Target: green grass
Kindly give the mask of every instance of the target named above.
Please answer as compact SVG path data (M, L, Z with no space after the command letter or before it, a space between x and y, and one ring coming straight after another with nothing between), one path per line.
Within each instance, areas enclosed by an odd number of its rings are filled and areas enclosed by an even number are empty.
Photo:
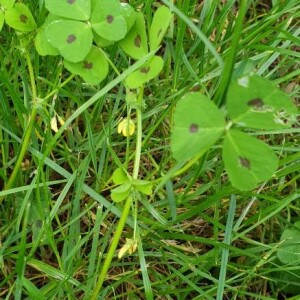
M273 179L261 185L254 192L239 192L231 187L220 159L220 148L218 144L205 155L186 167L177 164L170 151L170 133L176 101L187 92L196 88L221 104L220 86L226 89L223 72L228 63L232 63L232 53L236 52L235 67L246 62L255 68L256 72L277 84L299 103L299 24L300 6L297 1L249 1L241 35L236 48L232 49L236 15L239 7L236 1L176 1L174 20L159 52L164 57L165 63L162 75L145 86L142 116L142 145L138 178L152 181L155 193L149 197L143 196L132 206L118 245L118 250L135 234L138 244L135 252L120 259L115 252L98 299L299 299L300 295L300 265L282 265L276 255L283 230L299 219L299 157L299 123L289 130L254 132L270 144L280 158L279 168ZM120 72L119 76L111 69L109 76L100 86L88 86L78 77L69 75L58 57L39 57L31 46L28 59L20 50L18 37L5 27L0 34L0 185L3 189L0 193L0 299L90 299L95 287L125 203L112 203L109 192L113 188L112 175L117 167L124 166L132 175L136 151L136 135L127 139L117 133L118 122L128 113L122 79L143 64L143 59L131 65L125 54L115 46L108 50L111 60ZM152 1L129 1L131 5L142 10L148 21L159 3ZM51 128L51 120L55 113L66 121L56 134ZM45 13L38 5L27 1L34 12L38 24L42 24ZM289 293L284 289L287 279L282 274L294 275L295 291ZM5 190L21 152L27 150L14 174L15 178ZM33 128L28 130L32 114L34 118ZM38 103L32 103L36 88ZM29 142L28 147L23 146L26 135ZM32 63L32 74L28 66L28 60ZM170 0L161 1L172 7ZM132 119L137 118L133 110Z

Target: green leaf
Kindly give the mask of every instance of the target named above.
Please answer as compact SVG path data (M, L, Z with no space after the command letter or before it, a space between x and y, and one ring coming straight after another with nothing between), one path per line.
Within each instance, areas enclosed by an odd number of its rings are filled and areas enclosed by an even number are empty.
M9 26L18 31L25 32L30 32L36 29L36 24L34 19L30 11L26 5L22 3L16 3L13 7L6 10L5 13L5 21Z
M124 39L119 42L119 44L123 51L130 56L135 59L139 59L145 56L148 52L148 43L146 30L144 17L142 13L138 13L136 17L136 21L135 24L131 29Z
M60 53L59 51L48 42L46 31L46 27L49 26L47 25L58 18L57 16L49 15L46 19L44 23L40 29L39 29L35 38L35 46L37 51L41 56L52 55L59 55Z
M285 229L280 239L282 242L279 246L277 254L278 259L283 263L285 264L296 265L300 265L300 221L296 221L298 222L295 222L294 227Z
M99 84L107 75L109 66L107 60L105 56L99 48L95 46L92 46L91 50L85 58L81 61L77 63L74 63L67 60L64 63L65 67L71 72L80 76L85 80L85 82L91 85Z
M125 19L127 26L127 31L129 31L135 23L137 14L133 7L126 3L121 3L121 13Z
M123 169L119 168L117 168L113 173L112 178L113 182L118 185L128 182L129 182L129 179L126 173Z
M3 7L4 9L8 9L13 7L15 3L15 0L0 0L0 7Z
M77 62L81 61L86 57L90 50L92 45L93 36L92 31L89 25L83 22L78 21L64 20L58 20L52 22L48 25L46 29L46 33L49 43L55 48L57 48L62 56L69 61L73 62Z
M169 26L172 16L171 11L165 6L160 6L155 13L153 19L150 29L149 37L150 43L150 51L155 50L159 47L163 37L165 34Z
M120 202L126 199L129 195L131 191L131 183L127 182L115 188L111 191L111 196L112 200L116 202Z
M46 0L45 5L49 12L55 15L76 20L80 20L84 21L89 20L91 12L91 5L90 0Z
M104 0L97 2L91 16L91 23L93 28L97 34L105 39L112 41L117 41L125 37L127 30L127 26L126 21L121 11L121 6L118 0Z
M144 180L140 180L136 179L137 180L134 180L132 184L133 184L136 189L137 190L143 194L147 195L151 195L152 193L152 183L148 181Z
M100 36L93 30L93 37L94 41L96 44L98 46L102 48L107 47L113 44L115 42L107 40Z
M0 11L0 32L2 30L4 22L4 13L1 9Z
M205 96L199 93L194 92L186 94L178 103L174 115L174 124L171 137L171 148L175 158L179 161L185 161L200 153L204 153L217 141L224 131L225 127L225 123L224 116L214 103Z
M290 127L296 119L297 109L289 97L275 86L268 80L256 75L248 75L236 79L232 81L229 87L227 95L227 103L228 113L234 123L243 126L259 129L278 129Z
M162 58L158 56L154 56L150 61L136 71L131 74L127 77L125 81L128 88L133 89L140 87L145 83L154 78L157 77L163 68L163 66L164 62Z
M230 129L226 134L223 146L223 158L226 170L228 174L230 181L234 187L240 190L246 191L254 189L258 183L270 179L277 169L277 158L273 151L263 142L240 131L235 129Z

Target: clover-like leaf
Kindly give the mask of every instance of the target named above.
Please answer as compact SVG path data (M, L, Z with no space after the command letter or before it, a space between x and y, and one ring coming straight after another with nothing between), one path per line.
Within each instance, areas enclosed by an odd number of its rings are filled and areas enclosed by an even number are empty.
M15 3L15 0L0 0L0 8L8 9L13 7Z
M4 22L4 13L1 9L0 11L0 32L2 30Z
M148 52L148 43L145 22L144 17L142 13L138 13L136 17L136 21L134 25L128 33L125 38L120 41L119 44L123 51L130 56L135 59L139 59L146 55Z
M256 75L246 75L232 81L229 87L227 95L227 103L228 113L234 123L244 126L259 129L277 129L290 127L295 120L296 119L297 109L290 98L282 91L275 86L268 80Z
M9 26L18 31L23 32L30 32L36 29L36 24L34 19L30 11L26 5L22 3L17 3L12 7L10 8L5 11L5 21Z
M152 183L150 181L135 179L132 183L133 185L136 189L137 190L143 194L147 195L151 195L152 193Z
M108 72L109 65L105 56L99 48L93 45L87 56L81 61L76 63L66 60L64 63L65 67L71 72L80 76L84 79L87 84L94 85L100 83L107 76Z
M127 30L127 24L124 16L121 11L121 3L117 0L104 0L97 2L93 10L91 17L91 21L92 27L98 35L108 40L112 41L116 41L120 40L126 36Z
M285 264L295 265L299 265L300 263L300 221L298 221L294 223L294 227L285 229L282 234L280 240L283 242L279 245L278 249L277 256L280 261Z
M47 38L49 42L53 47L57 48L62 56L66 59L71 62L78 62L83 60L87 55L91 49L93 37L91 29L89 25L83 22L78 21L66 20L57 20L52 22L47 26L46 31Z
M157 77L163 68L164 61L163 60L160 56L154 56L152 59L136 71L132 73L127 77L125 81L128 88L133 89L137 88L141 86L145 83L154 78Z
M278 162L276 156L269 146L263 142L236 129L230 129L226 134L223 146L223 158L226 170L233 186L240 190L246 191L254 189L260 182L270 179L277 169Z
M109 46L113 44L115 42L107 40L100 36L93 30L93 39L96 45L102 48L108 47Z
M188 93L180 99L176 107L174 117L174 125L171 137L171 148L175 158L179 161L184 161L189 159L196 155L203 154L217 141L224 131L225 127L225 123L224 116L214 103L205 96L196 92Z
M135 23L137 14L133 7L126 3L121 3L121 13L124 17L127 25L127 31L129 31Z
M128 182L129 182L129 179L125 171L121 168L117 168L113 173L112 178L113 182L118 185Z
M153 20L150 28L149 39L150 47L150 51L155 50L158 48L162 40L162 39L166 32L172 18L172 15L170 9L165 6L160 6L155 13L153 17Z
M80 20L84 21L89 20L91 12L91 5L90 0L45 0L45 5L49 12L55 15L75 20Z
M111 191L111 196L112 200L116 202L120 202L124 200L130 195L131 189L131 183L127 182L115 188Z
M44 23L38 31L35 38L35 47L40 56L53 55L59 55L60 53L57 48L53 47L52 44L49 43L46 32L46 27L47 29L48 24L58 19L59 17L49 14Z

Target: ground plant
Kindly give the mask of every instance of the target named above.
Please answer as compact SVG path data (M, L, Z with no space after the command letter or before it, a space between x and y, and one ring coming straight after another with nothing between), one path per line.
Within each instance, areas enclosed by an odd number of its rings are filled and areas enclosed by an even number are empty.
M300 228L299 75L299 25L300 5L297 0L179 1L61 0L46 0L32 1L0 0L0 295L0 299L147 299L273 299L300 299Z

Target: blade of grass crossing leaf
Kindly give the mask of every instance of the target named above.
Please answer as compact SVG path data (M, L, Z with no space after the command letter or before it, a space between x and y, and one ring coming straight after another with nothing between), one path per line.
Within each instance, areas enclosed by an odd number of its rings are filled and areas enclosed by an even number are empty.
M153 300L153 293L149 277L147 265L143 249L142 240L142 239L138 232L138 252L140 264L143 280L146 298L148 300Z
M226 278L226 273L228 261L229 253L229 249L227 248L223 248L222 252L221 265L219 277L218 287L217 294L217 300L222 300L223 296ZM224 244L229 245L231 244L232 231L234 218L236 207L236 197L235 195L231 195L227 220L224 239Z

